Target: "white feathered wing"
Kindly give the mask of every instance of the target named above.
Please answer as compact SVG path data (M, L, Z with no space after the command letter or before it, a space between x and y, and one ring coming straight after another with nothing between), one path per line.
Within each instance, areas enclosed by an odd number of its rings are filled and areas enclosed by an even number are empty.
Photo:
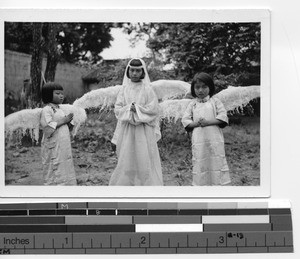
M151 85L159 100L163 100L176 97L187 94L190 90L190 84L186 82L178 80L156 80L158 81L154 81L149 85Z
M159 100L163 100L160 104L161 109L160 118L177 119L182 118L184 112L191 99L187 99L165 100L167 99L187 95L190 91L190 84L179 80L159 80L151 82L151 85ZM93 108L108 109L112 108L116 100L118 93L122 86L119 85L98 89L87 93L73 103L73 105L65 104L61 105L61 107L65 112L67 114L71 112L74 113L74 119L75 126L72 133L76 134L80 125L84 124L87 116L86 115L85 109ZM37 108L35 109L25 109L11 114L5 117L5 134L8 136L17 131L24 135L27 129L33 138L38 142L39 134L39 125L41 112L42 108ZM249 101L260 96L260 86L236 87L231 86L215 95L217 97L221 100L227 110L230 111L244 106L249 103Z
M34 109L25 109L11 114L5 117L5 136L7 137L11 136L14 132L18 132L22 136L28 131L32 139L33 139L37 142L39 138L40 123L40 119L42 108L36 108ZM59 106L66 114L73 113L74 115L73 119L74 127L72 131L72 135L76 134L79 128L85 121L87 117L85 110L83 108L68 104L63 104Z
M225 89L214 95L216 97L222 102L224 106L227 111L234 111L245 106L252 100L256 98L260 97L260 86L247 86L243 87L239 86L239 87L230 86L226 89ZM161 111L160 118L165 118L176 121L182 117L188 105L191 101L191 99L180 99L178 100L166 100L160 103Z
M104 109L108 108L112 108L115 104L118 93L122 87L122 85L115 85L117 86L112 86L104 88L93 90L85 94L74 102L73 105L79 107L86 109L95 108ZM150 84L156 94L158 99L163 100L170 98L177 97L181 95L185 95L190 89L190 84L179 80L159 80L151 82Z

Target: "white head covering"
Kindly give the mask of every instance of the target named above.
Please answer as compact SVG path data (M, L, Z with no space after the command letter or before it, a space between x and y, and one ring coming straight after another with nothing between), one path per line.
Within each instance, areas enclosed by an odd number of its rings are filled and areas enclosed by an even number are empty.
M144 85L149 85L150 83L150 79L146 68L146 64L145 64L144 60L143 60L139 58L135 58L131 59L128 63L126 67L122 85L129 85L131 83L131 79L127 77L127 73L126 73L128 69L130 66L131 61L135 59L140 60L142 64L142 68L144 69L145 75L144 79L142 79L143 86Z

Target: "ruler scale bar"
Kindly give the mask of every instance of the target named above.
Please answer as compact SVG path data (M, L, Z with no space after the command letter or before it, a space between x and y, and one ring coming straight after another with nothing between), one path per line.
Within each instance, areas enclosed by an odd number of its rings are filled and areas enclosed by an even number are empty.
M147 215L148 213L146 209L141 210L129 209L118 209L117 212L118 215Z
M279 213L270 213L266 210L260 210L250 209L237 211L235 214L231 213L227 213L224 210L223 213L214 213L213 211L197 210L159 210L154 212L153 210L122 210L104 209L101 208L97 209L87 209L83 210L71 209L38 209L32 210L34 209L28 210L6 210L0 209L0 216L5 216L6 214L11 215L15 214L16 215L33 215L35 212L40 214L44 211L46 216L49 213L55 213L55 215L59 215L69 213L67 214L82 215L88 215L90 211L90 213L96 213L98 216L105 212L116 215L136 215L134 214L141 215L182 215L186 214L197 215L207 215L211 216L226 215L236 216L249 215L291 215L291 212L285 212L281 211L281 209Z
M0 225L0 233L29 233L52 232L135 232L135 225L131 224L126 225L122 224L110 225L66 225L62 224L60 225L45 224L41 225Z
M288 203L264 202L234 202L185 202L82 202L50 203L14 203L0 204L0 254L154 254L223 253L293 253L293 239L291 210Z
M56 215L56 210L46 209L44 210L28 210L28 215L41 215L39 216L48 215Z
M116 210L108 209L102 209L92 210L94 209L90 210L89 208L88 213L88 215L116 215Z
M20 210L25 209L88 209L96 209L100 208L107 209L140 209L163 210L173 210L190 209L194 210L201 209L205 210L222 209L224 210L229 209L234 209L238 210L243 209L268 209L271 211L277 211L290 212L289 204L282 205L269 202L221 202L187 202L183 203L179 202L172 202L168 203L162 202L146 202L142 203L138 202L78 202L53 203L49 202L50 203L0 203L0 210L5 209L16 209Z
M276 247L292 247L293 242L291 231L285 231L278 233L270 231L258 233L252 231L246 232L212 232L208 233L200 232L156 233L102 233L70 233L66 234L56 233L42 233L26 234L22 233L0 234L0 244L3 249L33 249L34 247L40 249L58 248L95 248L99 249L104 248L133 248L137 247L150 248L174 248L178 247L187 248L214 248L218 243L218 247ZM93 247L91 245L90 240L93 240ZM109 243L110 237L112 241ZM247 245L245 241L247 238Z
M0 217L0 227L1 229L1 225L6 224L4 225L13 224L37 224L65 224L65 217L60 216L56 217L48 217L44 216L40 217L33 216L31 217L25 216L19 217L21 216L17 216L15 217Z
M235 216L223 214L222 216L218 215L218 216L213 215L209 216L202 216L202 222L205 223L229 223L240 223L238 224L247 223L269 223L270 220L268 215L251 215L253 216L247 215L233 215Z
M252 209L230 210L200 210L196 209L194 210L190 209L176 210L151 210L145 209L141 210L121 209L107 209L103 208L93 209L38 209L27 209L23 210L15 209L16 210L8 209L0 209L0 216L13 215L36 215L34 214L41 215L50 215L48 214L55 215L113 215L289 215L291 214L290 210L279 210L275 209L271 210L265 209Z
M189 229L193 227L197 228L197 232L230 231L230 230L237 231L272 231L275 227L276 231L291 231L290 226L282 225L272 227L272 224L214 224L206 224L188 223L179 224L181 223L172 224L160 223L162 222L147 224L123 224L119 222L115 224L99 224L95 224L89 222L86 224L42 224L0 224L0 233L17 233L52 232L86 232L87 230L91 232L135 232L137 225L139 229L150 228L145 232L159 232L160 228L162 229L167 226L171 228L176 230L176 227L179 227ZM154 226L152 230L150 226Z

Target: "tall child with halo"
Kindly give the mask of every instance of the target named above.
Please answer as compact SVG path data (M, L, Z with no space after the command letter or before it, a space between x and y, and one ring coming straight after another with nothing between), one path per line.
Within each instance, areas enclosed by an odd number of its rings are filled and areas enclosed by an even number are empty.
M112 142L116 144L116 148L118 159L118 163L109 181L109 185L138 186L146 186L163 185L161 165L157 143L161 133L157 130L159 110L158 101L157 97L150 85L150 81L145 63L142 59L131 59L127 65L123 81L123 86L118 95L115 105L115 112L118 122Z
M228 120L227 113L221 101L213 96L215 89L214 82L210 75L202 72L195 75L191 84L191 93L194 99L188 106L183 116L182 121L183 126L189 131L192 131L193 178L192 185L227 185L231 182L227 163L225 155L224 139L221 127L222 128L228 125Z
M44 185L77 185L72 155L70 135L70 129L72 126L73 113L66 115L60 107L64 99L63 87L60 84L49 82L42 87L42 99L45 106L42 110L40 124L43 130L43 136L41 144L41 153L43 168Z

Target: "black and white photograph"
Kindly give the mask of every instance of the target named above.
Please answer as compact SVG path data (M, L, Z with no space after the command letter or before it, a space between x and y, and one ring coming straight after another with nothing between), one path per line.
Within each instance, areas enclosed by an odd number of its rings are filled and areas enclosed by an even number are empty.
M268 196L270 187L270 33L270 14L268 10L183 10L177 10L164 17L160 10L140 11L134 10L86 11L63 10L55 16L52 11L34 12L28 18L26 10L16 10L1 17L1 33L4 39L1 49L4 65L1 69L4 100L4 158L3 184L1 195L42 196L92 196L101 194L106 197L125 196L218 197L222 191L225 197L236 196Z

